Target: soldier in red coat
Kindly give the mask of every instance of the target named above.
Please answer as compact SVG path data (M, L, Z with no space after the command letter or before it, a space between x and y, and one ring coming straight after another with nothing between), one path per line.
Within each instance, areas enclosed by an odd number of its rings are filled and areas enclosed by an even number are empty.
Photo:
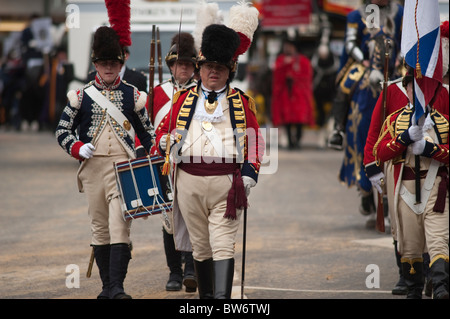
M156 134L162 126L162 121L169 112L171 108L173 95L179 91L194 87L198 84L194 78L196 69L197 55L194 44L194 39L192 35L186 32L182 32L173 36L170 49L165 58L165 61L170 70L171 75L170 79L156 86L153 91L153 108L151 121L155 128ZM164 248L166 259L170 272L169 278L165 287L167 291L177 291L181 290L182 284L186 287L186 292L196 292L197 283L195 277L192 252L179 251L175 249L173 234L173 227L169 226L164 222L162 227ZM153 147L151 151L152 155L157 153L157 148ZM173 218L171 211L166 213L171 221ZM185 262L184 270L183 271L182 264L183 258ZM168 224L173 225L173 221Z
M392 196L392 215L395 220L395 227L403 274L408 289L407 298L421 298L424 285L424 270L422 254L427 250L431 258L430 273L433 289L433 298L448 298L448 264L449 260L448 243L449 238L448 217L449 212L448 195L449 124L448 115L442 114L428 105L425 115L420 118L418 125L414 125L413 112L410 104L389 115L383 125L380 136L374 147L375 159L379 162L389 163L385 167L388 185L388 194ZM420 185L421 199L418 203L415 195L416 191L415 159L417 155L420 160ZM408 99L412 100L413 77L407 73L404 79L404 86L407 87Z
M235 75L238 55L247 50L258 23L258 11L254 8L245 6L242 10L250 15L251 19L240 18L238 22L230 17L230 28L224 25L214 24L208 26L204 29L198 61L200 80L197 86L188 90L177 92L172 109L163 121L156 140L161 155L171 154L175 164L174 173L174 205L173 212L175 245L178 250L193 252L199 295L201 299L212 298L221 299L230 298L234 273L234 265L235 241L242 212L247 206L250 189L256 185L261 161L265 146L255 115L256 109L254 100L238 89L231 88L230 83ZM253 21L251 34L235 31L243 21Z
M393 290L393 294L407 294L400 262L401 256L398 251L396 228L395 219L391 214L395 209L391 206L395 203L392 197L389 201L386 195L393 195L394 191L390 189L391 183L386 183L386 178L382 168L385 164L376 161L374 154L374 147L380 134L382 122L383 95L380 95L374 109L364 151L364 156L363 160L366 173L372 184L381 194L384 182L386 186L386 193L384 196L384 210L389 212L391 231L394 241L395 256L399 270L400 278ZM448 61L449 50L448 39L448 21L441 24L441 40L443 55L443 85L433 103L433 107L441 113L448 115L449 109L448 104L449 98L448 75L449 62ZM408 99L407 94L402 82L402 77L388 83L386 99L386 110L384 110L385 117L393 113L408 104ZM424 293L429 294L428 288Z
M313 102L313 91L312 87L313 79L313 71L309 59L298 52L295 42L290 40L286 40L283 45L283 52L277 57L274 68L273 74L272 107L271 105L272 120L273 126L285 126L290 149L298 148L302 135L302 131L303 125L314 125Z

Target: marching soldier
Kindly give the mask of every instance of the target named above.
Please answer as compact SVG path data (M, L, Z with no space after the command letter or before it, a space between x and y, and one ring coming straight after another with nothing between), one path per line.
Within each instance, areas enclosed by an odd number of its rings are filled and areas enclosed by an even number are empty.
M430 273L433 289L433 299L448 298L448 263L449 259L448 246L449 235L448 220L449 209L448 198L448 168L449 148L448 135L449 127L448 116L428 106L426 114L421 118L419 125L414 125L413 114L410 104L389 115L384 123L378 140L374 147L374 153L378 161L391 163L385 166L387 179L394 193L393 203L394 215L396 219L396 231L403 275L408 289L407 298L421 298L424 285L424 270L422 254L427 249L430 256ZM420 182L422 203L415 203L415 155L420 155ZM403 83L407 90L409 101L413 100L412 86L413 76L409 72L404 78ZM448 99L446 108L448 111Z
M91 243L103 286L98 298L131 298L124 290L123 285L131 257L130 246L130 222L124 220L118 192L113 163L135 158L135 134L148 152L152 145L151 126L145 106L147 96L145 92L141 92L135 87L121 80L119 73L124 61L123 47L131 44L131 39L125 35L119 37L119 32L111 27L104 26L97 29L94 35L92 58L97 73L94 81L77 91L69 91L68 96L69 101L63 112L56 131L56 136L59 144L68 154L82 162L77 174L80 192L86 192L89 206L88 210L91 221L92 241ZM129 3L116 1L112 2L107 1L107 5L129 8Z
M230 298L234 272L235 238L238 230L241 213L246 206L250 188L256 185L260 166L260 161L264 151L264 141L260 133L255 114L254 100L239 90L230 87L230 83L235 75L238 56L247 50L258 23L258 10L245 4L231 8L230 16L230 27L219 24L211 24L204 29L198 61L200 80L197 86L188 90L179 92L174 98L173 109L166 117L156 139L161 154L172 153L176 162L174 173L175 184L174 213L174 236L177 250L193 250L193 254L200 298ZM239 31L243 21L251 26L245 31Z
M402 77L388 83L386 98L386 108L383 113L383 95L380 95L373 112L365 147L363 160L365 167L365 171L374 188L380 193L382 193L383 183L389 188L392 184L386 182L386 177L380 165L385 165L376 161L373 150L380 133L382 122L381 116L384 112L386 116L397 111L408 104L408 98L406 90L403 86ZM448 20L441 25L441 45L443 60L443 87L440 91L433 105L433 107L441 113L448 115L449 110L448 105L449 94L448 87L448 74L449 64L448 57L449 55ZM388 210L392 236L394 240L394 247L397 266L399 267L399 273L400 277L398 282L392 291L393 294L406 294L406 288L401 267L401 257L398 250L396 231L395 218L392 214L395 210L392 206L394 203L393 195L394 191L390 189L385 189L388 196L387 203L384 208ZM425 289L425 295L431 295L429 289ZM386 165L392 165L389 161Z
M188 89L197 85L195 78L197 53L195 49L193 36L187 32L182 32L173 36L170 49L165 58L166 63L170 70L172 78L154 87L153 95L153 103L152 122L157 131L162 124L161 121L169 112L171 107L173 94L179 91ZM193 261L192 252L185 252L177 251L175 247L172 228L167 227L166 223L163 223L163 240L167 263L170 270L170 275L166 287L166 291L177 291L181 289L182 282L185 286L187 292L195 292L197 285ZM185 262L185 267L183 273L182 266L182 258ZM170 211L169 215L172 215Z

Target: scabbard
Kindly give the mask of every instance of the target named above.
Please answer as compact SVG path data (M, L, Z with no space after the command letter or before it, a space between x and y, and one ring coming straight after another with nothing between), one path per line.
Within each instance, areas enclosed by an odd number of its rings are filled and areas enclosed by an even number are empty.
M94 247L92 247L90 259L86 275L87 278L90 278L91 276L94 260Z

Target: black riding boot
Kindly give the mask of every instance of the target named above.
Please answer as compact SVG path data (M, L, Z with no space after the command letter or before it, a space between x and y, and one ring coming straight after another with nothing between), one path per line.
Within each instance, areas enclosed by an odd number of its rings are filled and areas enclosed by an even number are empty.
M399 279L392 291L393 296L394 295L406 295L407 293L408 288L407 288L403 274L401 262L401 256L399 252L398 251L398 242L394 240L394 247L396 262L397 265L399 270Z
M208 259L201 262L194 259L194 265L197 278L199 297L201 299L214 299L213 276L213 259Z
M432 297L432 281L430 269L430 257L428 253L425 253L421 256L423 256L423 266L424 272L423 270L424 276L424 294L428 297Z
M127 295L124 291L123 285L127 272L129 261L131 259L131 255L130 248L128 244L112 244L110 252L110 287L109 291L111 299L131 299L131 296Z
M110 251L110 245L109 244L105 245L93 245L94 252L94 256L99 270L99 274L102 281L102 291L97 297L97 299L109 299L109 290L110 280L109 273Z
M197 280L196 280L194 264L193 257L191 252L183 252L185 263L184 269L183 284L186 288L186 292L195 292L197 287Z
M163 226L163 234L164 248L166 257L167 265L170 271L169 279L166 285L166 291L177 291L181 290L182 280L181 254L182 253L175 249L174 239L172 234L167 233L167 232Z
M407 299L422 299L422 292L424 287L423 264L423 260L418 258L417 261L408 259L402 258L401 263L402 261L402 269L406 284L408 288Z
M442 258L438 258L440 259L435 260L431 266L430 270L433 290L433 299L449 299L449 262Z
M232 286L233 282L234 268L234 258L229 259L213 261L214 269L214 299L231 299Z
M332 113L334 118L334 129L332 133L328 139L328 147L338 150L343 150L343 145L348 112L348 103L346 95L338 88L335 99L333 103Z

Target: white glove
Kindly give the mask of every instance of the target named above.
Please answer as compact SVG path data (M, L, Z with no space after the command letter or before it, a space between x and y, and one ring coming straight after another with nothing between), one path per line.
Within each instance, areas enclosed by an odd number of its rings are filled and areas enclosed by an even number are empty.
M379 172L381 173L378 173L369 178L370 182L371 182L373 187L375 187L380 194L383 192L382 189L383 183L384 185L384 180L385 176L383 172Z
M242 176L242 178L244 186L246 192L246 196L248 197L250 193L250 188L254 187L256 185L256 181L252 178L248 176Z
M82 157L86 159L88 159L92 157L95 150L95 148L91 143L87 143L80 147L79 154Z
M411 140L415 142L420 140L423 139L423 131L421 126L415 125L413 125L408 128L408 133L411 139Z
M381 82L384 80L383 74L380 70L376 70L376 69L372 71L371 70L369 77L370 84L374 87L379 87Z
M167 147L167 135L165 135L160 139L160 143L159 143L162 150L166 151ZM172 135L170 135L170 145L172 146L175 142L175 137Z
M420 139L422 140L417 141L412 144L411 145L413 154L416 155L420 155L424 152L426 144L426 140L424 139Z

